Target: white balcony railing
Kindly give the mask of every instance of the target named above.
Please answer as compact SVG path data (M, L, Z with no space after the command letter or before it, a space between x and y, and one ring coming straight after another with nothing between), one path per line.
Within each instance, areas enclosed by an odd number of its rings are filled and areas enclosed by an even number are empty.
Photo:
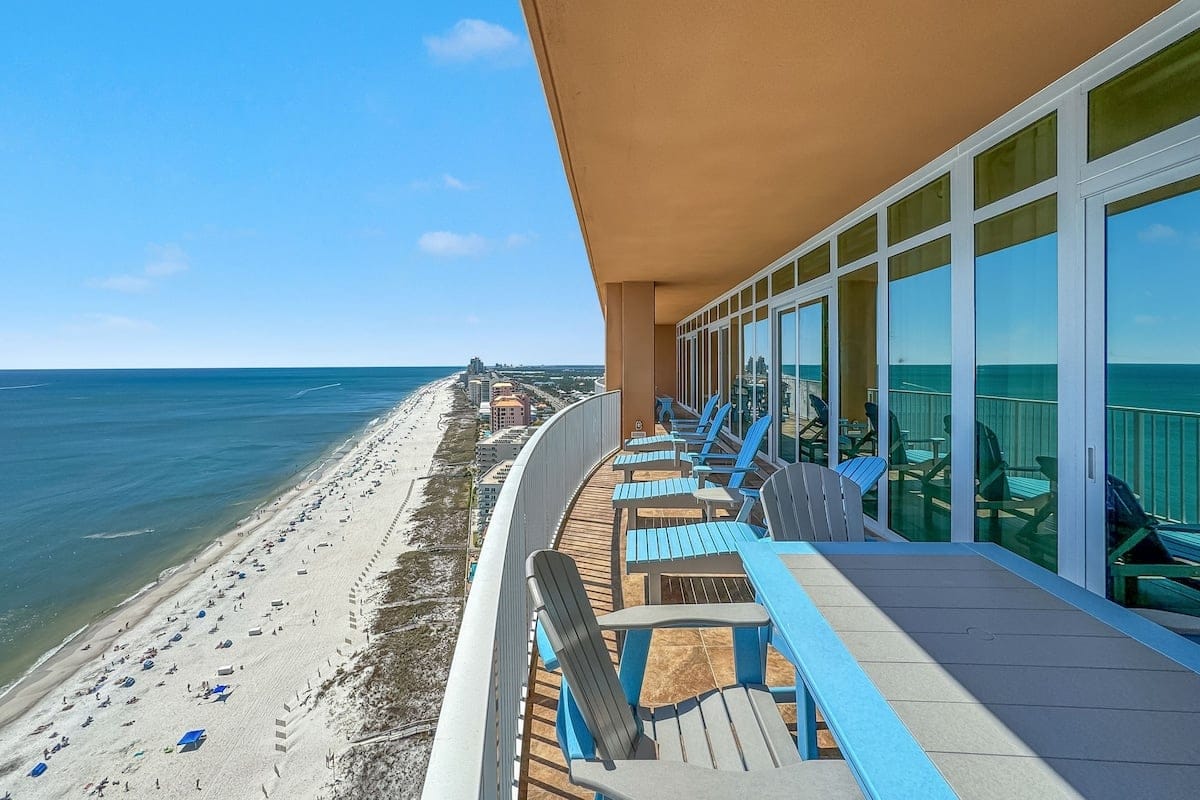
M620 446L620 393L615 391L589 397L562 410L540 427L520 452L500 492L488 526L464 614L449 674L422 795L430 800L490 799L514 796L519 775L521 729L531 658L532 611L524 581L524 562L532 551L553 546L568 508L592 471Z

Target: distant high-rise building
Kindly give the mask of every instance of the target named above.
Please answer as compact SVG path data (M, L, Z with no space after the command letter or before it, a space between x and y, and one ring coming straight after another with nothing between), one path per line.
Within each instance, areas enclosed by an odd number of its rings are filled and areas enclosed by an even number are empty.
M479 356L471 358L467 368L468 375L478 375L486 372L486 368Z
M467 382L467 391L470 402L474 405L478 406L483 400L483 381L477 378L469 378Z

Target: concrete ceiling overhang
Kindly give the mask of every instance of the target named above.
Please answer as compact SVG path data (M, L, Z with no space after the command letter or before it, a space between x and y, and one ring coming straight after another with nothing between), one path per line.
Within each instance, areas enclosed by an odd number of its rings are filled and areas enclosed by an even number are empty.
M656 281L656 323L674 323L947 150L1171 5L1170 0L896 0L745 0L521 0L601 302L604 282Z

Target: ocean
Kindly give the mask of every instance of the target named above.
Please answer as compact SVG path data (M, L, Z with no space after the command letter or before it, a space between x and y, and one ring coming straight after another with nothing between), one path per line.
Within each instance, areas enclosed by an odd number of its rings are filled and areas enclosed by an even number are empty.
M260 369L0 371L0 693L47 651L156 579L162 571L187 560L223 532L349 446L360 431L422 385L455 372L453 367Z

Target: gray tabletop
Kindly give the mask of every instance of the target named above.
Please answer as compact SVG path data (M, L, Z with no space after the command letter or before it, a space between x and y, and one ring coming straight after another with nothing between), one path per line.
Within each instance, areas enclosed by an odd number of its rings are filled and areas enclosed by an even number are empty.
M1153 797L1200 797L1200 675L983 555L779 554L785 566L957 795L964 798L1054 797L1122 798Z

